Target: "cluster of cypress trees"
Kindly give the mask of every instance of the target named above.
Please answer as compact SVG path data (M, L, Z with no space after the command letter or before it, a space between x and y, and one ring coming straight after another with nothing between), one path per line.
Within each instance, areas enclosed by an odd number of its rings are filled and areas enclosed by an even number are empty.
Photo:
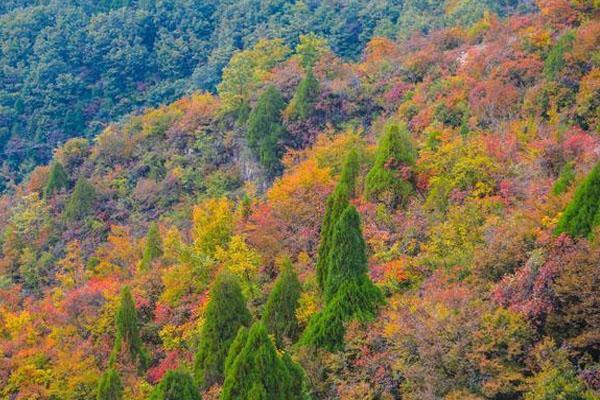
M367 275L368 269L365 243L362 234L359 215L355 207L348 202L354 193L359 166L357 152L351 151L346 158L339 182L329 199L321 231L321 239L318 254L317 277L325 303L323 310L312 318L301 339L299 344L317 347L321 347L331 351L337 350L343 347L345 324L350 320L367 321L375 315L377 306L383 303L383 296Z

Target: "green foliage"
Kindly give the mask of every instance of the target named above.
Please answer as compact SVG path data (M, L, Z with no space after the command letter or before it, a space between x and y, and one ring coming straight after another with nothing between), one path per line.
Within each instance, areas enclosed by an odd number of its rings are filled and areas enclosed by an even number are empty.
M117 371L113 368L109 368L108 370L104 372L99 381L97 390L96 399L99 400L121 400L123 397L123 386L121 380Z
M575 163L571 162L564 165L557 180L554 184L552 188L552 192L554 195L558 195L562 194L567 191L567 190L573 182L576 176L575 171L574 164Z
M111 364L115 362L116 358L124 346L127 351L132 361L137 361L140 368L145 369L148 363L148 356L141 340L139 328L139 323L134 301L129 287L125 286L121 291L120 300L120 304L115 317L117 335L115 339L115 343L111 357Z
M286 339L293 343L298 337L300 330L296 315L296 311L301 292L301 285L299 280L290 260L287 258L283 264L282 269L272 289L264 309L263 317L263 321L269 332L275 335L278 344L281 345Z
M349 206L349 190L347 185L340 182L336 187L333 192L328 198L323 222L321 226L320 239L316 269L318 285L323 293L325 287L325 282L327 281L328 265L328 259L331 248L331 243L335 225L342 213Z
M285 102L279 90L275 86L269 85L259 98L255 107L250 114L248 120L248 127L246 137L250 148L257 157L269 176L272 177L280 173L282 167L280 161L282 150L279 143L284 134L284 129L281 123L281 113L285 106Z
M360 165L358 152L355 149L351 149L345 157L340 176L339 184L347 187L349 197L352 198L356 195L356 183L360 170Z
M365 178L365 196L371 200L382 201L392 208L401 203L405 203L413 190L413 185L410 179L411 169L415 165L416 153L410 140L406 126L390 122L386 127L384 133L379 142L374 165Z
M319 93L319 83L313 73L312 68L308 68L305 77L301 80L289 105L287 111L292 119L297 119L304 120L310 117L314 110L314 103L318 97Z
M333 351L341 349L344 343L345 323L353 319L363 322L367 322L375 316L378 305L383 304L383 297L381 292L371 281L367 274L368 270L366 248L360 227L360 217L354 206L348 206L335 225L330 245L330 249L325 267L327 271L324 290L326 305L324 309L312 318L300 341L302 345L320 347Z
M145 246L143 256L141 263L141 270L147 271L150 267L153 260L162 256L163 254L163 246L162 241L158 227L155 221L150 226L150 227L147 233Z
M180 369L176 370L170 370L164 375L159 384L154 390L149 400L200 400L201 398L200 394L192 376L187 371Z
M84 177L80 177L77 181L70 198L65 208L64 215L68 221L76 221L81 220L89 214L96 200L96 193L95 189Z
M565 53L571 51L575 38L575 34L572 32L568 32L559 38L558 42L549 52L544 63L544 74L549 81L553 81L557 79L559 72L565 67Z
M326 39L320 38L313 33L305 35L300 35L299 42L295 49L296 55L300 58L300 63L305 70L310 71L315 64L320 58L321 56L329 50Z
M257 322L248 330L246 342L232 362L228 365L221 395L221 400L246 399L305 399L303 375L299 366L289 359L285 360L278 353L268 334L267 330L263 323Z
M561 216L556 229L556 234L567 233L574 237L591 237L596 226L600 225L600 195L600 163L598 163L580 185L576 189L573 199L566 208Z
M68 177L63 166L60 162L56 161L52 163L50 169L48 179L43 191L44 197L47 198L58 191L62 189L66 189L68 186Z
M228 350L236 336L240 327L248 326L251 320L251 316L246 306L244 297L235 277L227 273L221 273L216 280L210 294L210 300L206 308L200 339L200 344L196 356L194 373L198 383L204 388L223 381L223 372Z

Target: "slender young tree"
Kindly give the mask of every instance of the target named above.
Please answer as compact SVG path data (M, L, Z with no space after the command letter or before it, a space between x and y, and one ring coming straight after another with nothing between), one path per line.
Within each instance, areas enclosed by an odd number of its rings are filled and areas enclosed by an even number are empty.
M144 249L143 257L141 263L141 267L142 271L147 271L150 267L153 260L162 256L163 254L163 245L158 226L154 221L150 226L146 236L146 241Z
M365 178L365 196L369 199L383 202L392 207L405 202L414 189L410 177L411 169L414 165L416 160L416 153L410 140L407 128L403 125L391 123L386 126L384 133L379 142L374 165Z
M314 104L319 94L319 83L313 74L312 67L308 67L307 71L304 77L300 82L290 103L286 112L293 119L305 120L311 116L314 110Z
M297 275L294 270L290 260L286 259L282 265L282 269L272 289L264 309L263 320L267 328L275 337L278 345L282 346L285 341L293 343L297 340L300 330L299 324L296 315L296 311L301 292L301 285Z
M226 272L218 276L210 294L210 300L205 311L205 321L201 332L199 349L196 354L195 367L195 376L199 385L203 388L222 382L224 366L228 351L240 328L250 324L251 318L241 289L234 276Z
M70 221L80 220L87 216L94 204L96 197L96 192L94 187L84 178L80 177L77 181L70 198L65 208L65 218Z
M359 156L357 151L355 149L351 149L346 156L341 172L340 177L340 183L346 185L348 189L348 193L350 198L354 198L356 194L356 183L358 176L360 168Z
M121 380L117 371L113 368L110 368L104 372L99 381L96 398L98 400L121 400L123 397L123 386Z
M269 176L273 177L281 171L281 166L280 159L282 151L280 142L284 134L284 129L281 123L281 114L285 106L285 102L280 92L274 85L269 85L260 96L254 109L250 112L246 137L250 148L258 158L261 164L265 169Z
M58 191L62 189L66 189L68 185L68 177L63 166L59 161L54 161L51 166L47 182L44 188L43 194L46 199Z
M186 371L182 369L168 371L165 375L150 396L150 400L201 400L201 396L192 376Z
M365 243L362 234L360 226L360 217L354 206L348 206L336 223L330 245L331 249L328 256L327 265L328 272L324 290L325 306L323 310L312 318L300 341L304 345L325 348L332 351L342 348L345 331L345 323L353 319L365 322L374 317L378 306L383 303L383 297L381 291L375 286L367 275L368 269Z
M262 322L256 322L250 329L247 334L246 342L234 359L228 365L221 395L221 400L246 399L287 399L292 400L305 398L303 382L299 382L300 378L299 368L291 359L284 361L277 351L269 336L266 328Z
M111 365L115 362L116 358L124 347L133 361L137 361L140 368L145 369L148 362L148 356L142 342L139 331L137 312L135 308L135 304L129 287L125 286L121 291L120 304L116 314L116 326L117 334L111 358Z
M561 216L556 229L556 234L567 233L573 237L592 237L594 228L600 225L600 162L592 170L584 180L577 188L573 198Z

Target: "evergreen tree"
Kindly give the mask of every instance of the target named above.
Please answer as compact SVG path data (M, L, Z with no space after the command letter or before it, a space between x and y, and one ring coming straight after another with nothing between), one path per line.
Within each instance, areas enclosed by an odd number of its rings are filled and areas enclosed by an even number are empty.
M331 351L339 349L343 346L346 322L353 319L365 322L371 319L375 315L377 306L383 303L383 297L380 291L372 282L367 274L368 270L366 248L360 226L360 217L354 206L348 206L339 219L335 226L330 244L330 250L326 264L327 272L324 291L326 305L324 309L312 318L301 340L301 344L325 348Z
M80 220L87 216L94 204L96 197L96 192L94 187L84 178L80 177L77 181L70 198L65 208L65 218L70 221Z
M349 197L352 198L356 195L356 180L357 180L360 168L360 165L358 153L354 148L347 153L341 172L340 177L340 183L346 185L348 189Z
M66 189L68 185L68 177L64 169L63 165L59 162L55 161L52 165L50 169L48 179L43 191L43 194L46 199L56 192L62 189Z
M117 371L113 368L109 368L108 370L104 372L99 381L96 398L98 400L121 400L123 397L123 388L121 380Z
M299 368L291 359L285 360L279 356L275 347L268 335L267 329L262 322L257 322L248 330L246 342L234 359L228 366L221 396L221 400L245 399L301 399L305 398L304 382L299 382L301 374Z
M146 351L143 346L139 331L137 312L135 308L135 304L129 287L125 286L121 291L120 304L116 314L116 326L117 334L110 362L113 364L124 345L132 360L138 362L140 367L143 369L147 366L148 358Z
M297 119L304 120L311 116L314 110L314 104L319 94L319 83L315 77L311 68L309 67L304 78L300 82L290 103L287 111L292 119Z
M198 388L197 388L192 376L185 370L180 369L168 371L164 376L159 384L152 393L150 400L200 400L201 398Z
M258 158L261 164L266 170L269 176L276 176L281 170L280 158L282 150L279 143L282 138L284 133L284 129L281 123L281 113L285 106L285 102L279 90L275 86L269 85L259 98L255 107L251 112L248 118L247 140L250 148Z
M296 311L301 292L301 286L290 260L286 259L282 267L282 270L277 279L266 303L263 317L263 321L270 332L274 334L278 344L282 345L285 338L293 343L297 340L300 330L298 321L296 317Z
M390 207L394 207L399 203L405 202L413 190L413 185L410 180L411 169L414 165L416 160L416 153L410 141L407 129L404 125L400 125L393 123L389 123L386 127L378 146L374 165L365 178L365 196L369 199L384 202Z
M327 279L327 265L329 252L331 248L330 244L332 237L335 224L344 210L349 204L349 193L348 186L343 183L339 183L334 190L332 194L328 197L323 222L321 226L320 237L316 267L317 281L322 292L325 287L325 283Z
M143 256L141 263L141 268L143 271L147 271L151 265L152 261L162 256L163 252L162 241L158 227L155 221L150 226L150 227L147 233L145 246Z
M600 225L600 162L592 170L580 185L576 189L573 199L566 208L559 221L556 230L556 234L567 233L574 237L591 237L593 233L594 228Z
M251 317L246 305L242 291L234 276L228 273L222 273L216 280L210 294L210 300L205 311L205 321L201 332L199 349L196 354L195 367L195 375L199 384L204 388L222 381L224 366L228 350L241 327L250 325Z

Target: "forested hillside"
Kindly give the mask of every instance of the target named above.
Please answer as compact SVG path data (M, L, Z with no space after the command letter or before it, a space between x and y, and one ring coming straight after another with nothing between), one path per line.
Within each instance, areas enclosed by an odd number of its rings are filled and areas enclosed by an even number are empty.
M221 77L221 71L236 50L252 47L260 38L281 38L287 45L296 46L299 35L313 32L326 39L333 50L340 57L353 60L360 55L365 43L374 35L393 36L419 30L424 30L455 23L469 24L480 18L486 8L503 15L530 11L533 7L525 0L475 1L354 0L350 1L238 0L3 0L0 9L0 192L13 187L37 165L48 163L55 147L72 137L91 137L126 114L150 106L171 102L194 90L214 90Z
M7 158L6 172L21 164L33 169L26 179L0 198L0 399L149 399L247 399L592 400L600 397L600 6L593 0L540 0L536 2L420 1L390 2L230 2L156 1L70 2L40 1L17 11L18 0L1 7L2 107L10 134L4 151L21 149L40 158ZM68 114L96 103L74 131L63 128ZM176 101L118 119L133 109L179 97ZM63 59L85 57L73 73ZM68 102L59 81L70 87L80 85ZM44 166L52 144L63 141ZM100 132L94 139L69 137ZM70 35L56 25L73 27Z

